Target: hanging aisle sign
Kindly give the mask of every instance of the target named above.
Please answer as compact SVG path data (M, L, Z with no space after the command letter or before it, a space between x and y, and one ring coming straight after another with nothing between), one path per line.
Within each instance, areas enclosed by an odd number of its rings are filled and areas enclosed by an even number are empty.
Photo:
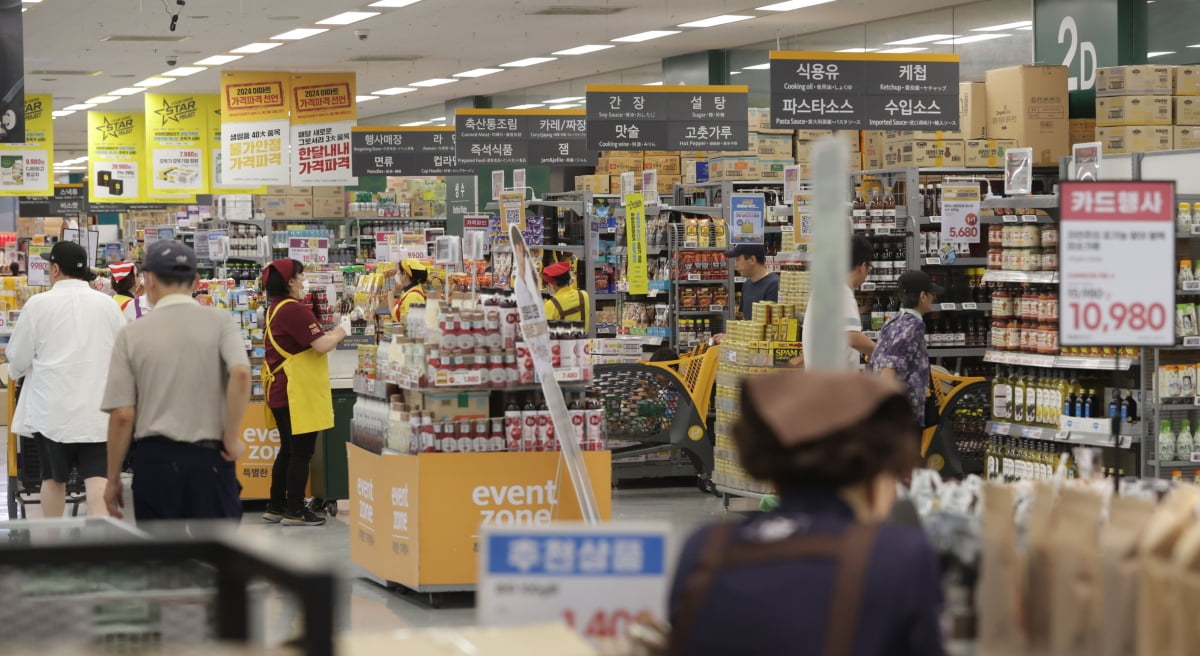
M1060 343L1064 346L1172 346L1176 343L1173 311L1175 300L1175 182L1061 182L1060 318Z
M351 129L357 120L356 89L356 75L352 73L293 74L290 81L292 117L291 150L291 186L355 185L359 182L352 172L351 153Z
M211 194L266 194L266 187L261 185L248 187L226 183L223 176L224 162L221 146L222 132L222 103L220 94L211 94L203 96L209 136L207 152L209 157L209 175Z
M942 193L943 201L941 233L941 240L945 243L964 243L973 244L981 242L980 191L978 185L973 184L943 184Z
M352 173L356 176L410 176L473 175L475 169L458 164L455 152L455 129L449 127L427 126L398 127L384 126L360 126L352 128Z
M951 131L959 129L959 55L896 55L857 53L771 51L770 58L771 127L777 129L901 130Z
M207 119L207 97L195 94L159 94L146 92L144 96L145 115L147 123L146 138L148 195L198 194L209 193L209 177L207 169L209 138Z
M5 143L5 139L0 139L0 196L51 196L54 192L52 169L52 159L54 147L52 110L52 97L48 95L24 95L24 112L21 123L24 127L25 142Z
M587 145L590 151L633 150L685 150L744 151L749 149L748 86L688 86L668 87L587 85L586 89L587 105Z
M144 202L141 198L145 147L144 117L142 113L124 113L88 112L88 195L91 202L115 203L122 204Z
M221 152L222 156L222 181L226 184L249 185L290 185L289 167L290 109L289 74L280 72L243 72L223 71L222 76L221 110L222 114Z
M456 151L460 164L470 166L515 166L538 165L552 166L589 165L595 163L595 154L588 151L586 110L580 109L550 110L458 109L455 118L457 142Z

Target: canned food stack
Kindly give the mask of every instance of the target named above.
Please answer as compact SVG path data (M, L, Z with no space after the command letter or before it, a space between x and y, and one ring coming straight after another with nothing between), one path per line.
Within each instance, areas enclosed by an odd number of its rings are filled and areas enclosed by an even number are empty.
M1033 272L1038 271L1058 271L1058 248L1059 228L1055 225L1042 225L1033 223L989 225L988 234L988 268L993 270Z
M809 272L805 270L803 265L795 264L781 265L780 274L780 284L778 297L781 302L794 305L799 313L803 314L806 310L811 288L811 280Z

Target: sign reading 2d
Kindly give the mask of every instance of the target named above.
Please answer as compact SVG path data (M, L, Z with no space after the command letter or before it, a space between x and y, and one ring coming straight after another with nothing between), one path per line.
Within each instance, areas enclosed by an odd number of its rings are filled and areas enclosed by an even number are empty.
M959 117L958 92L959 55L891 55L844 53L771 51L771 124L774 129L901 130L957 130Z
M587 143L589 150L687 150L744 151L749 149L748 124L748 86L688 86L666 87L588 85L586 89L587 101Z

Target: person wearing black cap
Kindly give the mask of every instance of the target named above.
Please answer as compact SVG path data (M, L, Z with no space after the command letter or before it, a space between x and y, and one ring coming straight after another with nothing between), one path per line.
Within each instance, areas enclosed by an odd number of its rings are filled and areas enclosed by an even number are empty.
M725 256L733 261L735 272L746 280L743 284L740 311L741 318L747 320L752 316L752 308L754 303L762 301L774 302L778 300L778 294L780 278L778 274L770 271L766 265L766 252L764 246L753 244L740 244L725 252Z
M66 485L72 467L76 468L86 487L89 515L105 515L103 498L106 463L105 441L107 418L99 407L113 346L125 321L111 297L89 286L95 276L88 265L87 251L77 243L62 241L41 256L49 262L50 290L31 297L20 314L7 348L10 376L14 380L26 377L13 417L13 433L35 437L43 476L40 499L44 517L59 518L65 509Z
M590 330L591 318L588 314L589 308L589 301L587 293L578 289L571 284L571 265L567 262L558 262L547 266L543 269L542 276L552 295L545 303L544 308L547 320L585 323L585 330Z
M930 383L930 361L925 336L924 315L932 311L933 304L944 291L941 287L934 284L928 274L920 271L910 271L900 275L901 313L883 326L870 361L870 368L884 376L897 378L908 387L908 397L918 423L925 427L926 392Z
M133 511L137 521L180 519L239 519L242 514L234 462L246 451L239 428L250 396L250 367L239 326L226 311L200 305L191 295L199 280L195 252L182 242L162 240L152 243L146 250L142 267L146 292L155 310L121 330L114 347L101 409L109 413L108 444L108 481L104 496L111 514L122 517L121 472L132 443Z

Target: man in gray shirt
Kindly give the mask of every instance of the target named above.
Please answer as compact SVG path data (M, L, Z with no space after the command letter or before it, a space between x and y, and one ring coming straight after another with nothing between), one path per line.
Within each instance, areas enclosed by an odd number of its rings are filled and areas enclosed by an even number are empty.
M250 398L251 372L240 330L229 312L201 305L190 296L199 279L194 250L178 241L157 241L147 249L143 263L146 292L156 311L122 329L114 346L102 407L109 415L108 440L108 479L104 498L110 514L121 518L121 472L132 441L133 497L135 517L140 520L240 518L242 513L234 464L245 449L239 428Z

